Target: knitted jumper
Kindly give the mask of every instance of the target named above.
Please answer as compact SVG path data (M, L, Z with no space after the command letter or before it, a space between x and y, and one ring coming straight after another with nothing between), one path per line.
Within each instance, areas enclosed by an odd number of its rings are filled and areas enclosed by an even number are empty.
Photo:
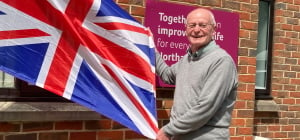
M179 139L187 140L192 139L200 140L213 139L219 139L224 140L229 138L229 133L228 129L231 121L231 113L233 109L236 97L237 83L238 85L236 66L230 55L216 44L215 41L211 41L208 45L201 50L195 55L186 54L180 61L170 67L166 64L158 53L156 53L156 72L158 76L160 76L163 81L169 84L175 84L175 88L173 106L171 111L170 122L163 127L164 132Z

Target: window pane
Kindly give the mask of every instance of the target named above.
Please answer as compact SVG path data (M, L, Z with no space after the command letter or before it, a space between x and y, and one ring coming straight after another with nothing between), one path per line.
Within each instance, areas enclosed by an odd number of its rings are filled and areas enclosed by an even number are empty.
M257 55L256 60L257 64L256 69L256 89L266 89L267 77L268 68L267 70L268 59L268 52L269 32L269 23L270 19L269 15L270 15L269 7L269 3L265 1L260 1L259 4L259 14L258 33L258 40Z
M0 88L15 88L15 78L12 76L8 74L1 71L0 72Z

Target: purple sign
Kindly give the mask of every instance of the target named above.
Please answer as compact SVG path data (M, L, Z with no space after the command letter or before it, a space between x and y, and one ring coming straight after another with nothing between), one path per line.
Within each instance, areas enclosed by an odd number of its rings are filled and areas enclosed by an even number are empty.
M153 34L154 38L154 42L158 51L159 51L162 57L169 66L175 63L185 55L187 50L190 46L185 33L185 28L186 16L189 12L198 7L194 6L191 6L176 4L168 2L163 2L155 0L147 0L145 19L145 26L150 28ZM214 38L218 44L230 54L235 62L237 63L238 51L239 29L239 15L235 13L228 12L217 10L212 10L213 14L214 13L217 24L217 29ZM158 78L157 85L159 87L174 87L169 85L165 84Z

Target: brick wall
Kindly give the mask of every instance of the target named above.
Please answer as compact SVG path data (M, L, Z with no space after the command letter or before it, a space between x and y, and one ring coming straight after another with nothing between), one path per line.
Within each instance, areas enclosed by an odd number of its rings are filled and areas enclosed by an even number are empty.
M232 115L233 115L231 128L231 140L253 140L253 123L254 109L255 87L256 59L257 33L258 23L257 25L258 15L258 0L239 0L241 1L228 2L228 4L223 5L232 5L229 3L235 3L236 7L233 12L239 13L240 19L239 51L238 56L238 61L239 83L237 101L235 105L235 108ZM222 3L227 3L225 1ZM228 8L232 9L231 7Z
M272 138L275 140L300 140L300 42L300 0L276 0L275 8L274 39L273 50L272 95L275 101L279 105L280 110L276 112L255 112L255 74L257 37L258 5L259 0L168 0L171 2L192 5L206 6L221 10L229 11L238 13L240 17L239 54L238 68L239 74L239 84L237 101L233 113L232 125L230 126L231 140L252 140L254 135ZM127 129L117 123L106 118L96 121L74 121L52 122L0 122L0 140L18 140L22 139L31 140L113 140L147 139L146 138ZM173 89L158 89L157 94L157 102L158 122L160 126L168 122L168 117L172 103ZM127 11L143 24L145 10L145 0L115 0L121 7Z
M73 121L51 122L14 122L10 123L4 122L0 122L0 140L105 140L140 139L144 139L146 138L129 130L117 123L106 118L104 118L98 121Z
M255 115L254 127L256 131L255 134L271 138L275 140L300 140L300 64L300 19L300 0L277 0L275 4L274 35L273 48L273 52L272 79L272 96L274 97L274 101L279 105L280 110L277 112L256 112Z

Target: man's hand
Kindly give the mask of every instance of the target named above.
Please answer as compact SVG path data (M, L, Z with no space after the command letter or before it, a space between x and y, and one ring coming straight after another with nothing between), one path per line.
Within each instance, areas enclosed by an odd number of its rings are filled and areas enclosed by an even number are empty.
M162 128L161 128L157 134L156 140L171 140L171 138L166 135Z

